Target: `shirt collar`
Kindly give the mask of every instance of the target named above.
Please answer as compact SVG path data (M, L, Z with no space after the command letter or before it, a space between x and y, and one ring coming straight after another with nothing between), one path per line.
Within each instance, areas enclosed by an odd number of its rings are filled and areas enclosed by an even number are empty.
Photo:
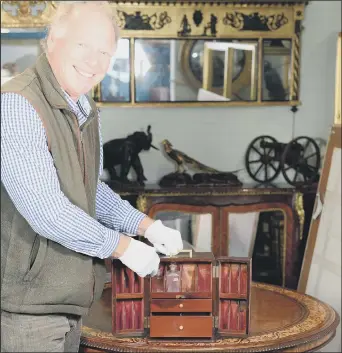
M89 116L91 109L89 102L86 96L87 95L81 95L76 103L70 96L65 90L62 89L62 90L69 105L75 114L79 114L81 112L82 114L86 113L86 116ZM79 108L78 104L80 104L82 107L84 111L84 112Z

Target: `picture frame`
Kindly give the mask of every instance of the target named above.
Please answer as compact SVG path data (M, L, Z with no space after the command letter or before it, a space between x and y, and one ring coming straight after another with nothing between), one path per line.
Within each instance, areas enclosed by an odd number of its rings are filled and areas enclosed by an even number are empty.
M46 31L39 29L7 29L1 28L1 85L31 66L35 64L37 58L43 51L41 44L41 40L45 37Z

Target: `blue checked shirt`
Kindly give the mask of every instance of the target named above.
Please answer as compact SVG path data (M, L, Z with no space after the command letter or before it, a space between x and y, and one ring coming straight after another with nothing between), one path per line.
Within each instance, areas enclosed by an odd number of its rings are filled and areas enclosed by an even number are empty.
M23 96L13 93L3 93L1 97L1 180L16 208L27 221L35 232L76 252L103 259L111 256L119 241L119 232L136 234L139 224L145 215L134 208L128 202L123 200L104 183L99 180L97 188L96 201L96 220L70 202L61 190L53 160L49 151L44 127L41 120L32 106ZM77 105L66 93L66 99L77 117L80 125L84 124L91 109L86 97L81 97ZM99 179L103 169L103 155L101 133L100 134L100 168ZM80 104L87 115L83 113L78 104Z

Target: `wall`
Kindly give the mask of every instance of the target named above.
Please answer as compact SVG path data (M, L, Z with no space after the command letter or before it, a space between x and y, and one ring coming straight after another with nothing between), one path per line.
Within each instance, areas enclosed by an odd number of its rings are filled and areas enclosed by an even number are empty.
M105 141L115 138L122 137L137 130L146 130L148 124L152 125L154 143L159 144L165 137L173 143L174 147L185 152L189 155L215 168L227 171L244 168L244 153L253 138L262 134L267 134L273 136L281 142L289 142L292 137L292 113L288 107L256 107L252 108L238 107L225 108L102 108L102 116L103 136ZM301 95L302 105L296 115L295 136L304 135L326 139L328 135L333 119L336 47L337 34L341 29L341 1L313 1L306 9L302 46L302 64ZM149 183L157 182L164 174L174 171L174 165L159 152L153 150L141 154L142 163ZM243 172L239 176L247 182L252 180Z

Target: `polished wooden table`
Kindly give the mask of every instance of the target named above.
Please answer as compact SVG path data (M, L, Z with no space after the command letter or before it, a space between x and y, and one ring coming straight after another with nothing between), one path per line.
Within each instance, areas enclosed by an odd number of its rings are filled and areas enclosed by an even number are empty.
M230 338L207 342L194 342L182 340L172 341L156 341L145 338L115 338L111 333L111 288L105 289L101 300L93 306L89 315L84 319L82 333L80 351L87 352L179 352L263 352L267 351L288 352L305 352L318 350L329 342L334 336L340 319L338 315L331 307L312 297L279 287L258 283L253 283L252 290L251 313L251 335L247 338Z

